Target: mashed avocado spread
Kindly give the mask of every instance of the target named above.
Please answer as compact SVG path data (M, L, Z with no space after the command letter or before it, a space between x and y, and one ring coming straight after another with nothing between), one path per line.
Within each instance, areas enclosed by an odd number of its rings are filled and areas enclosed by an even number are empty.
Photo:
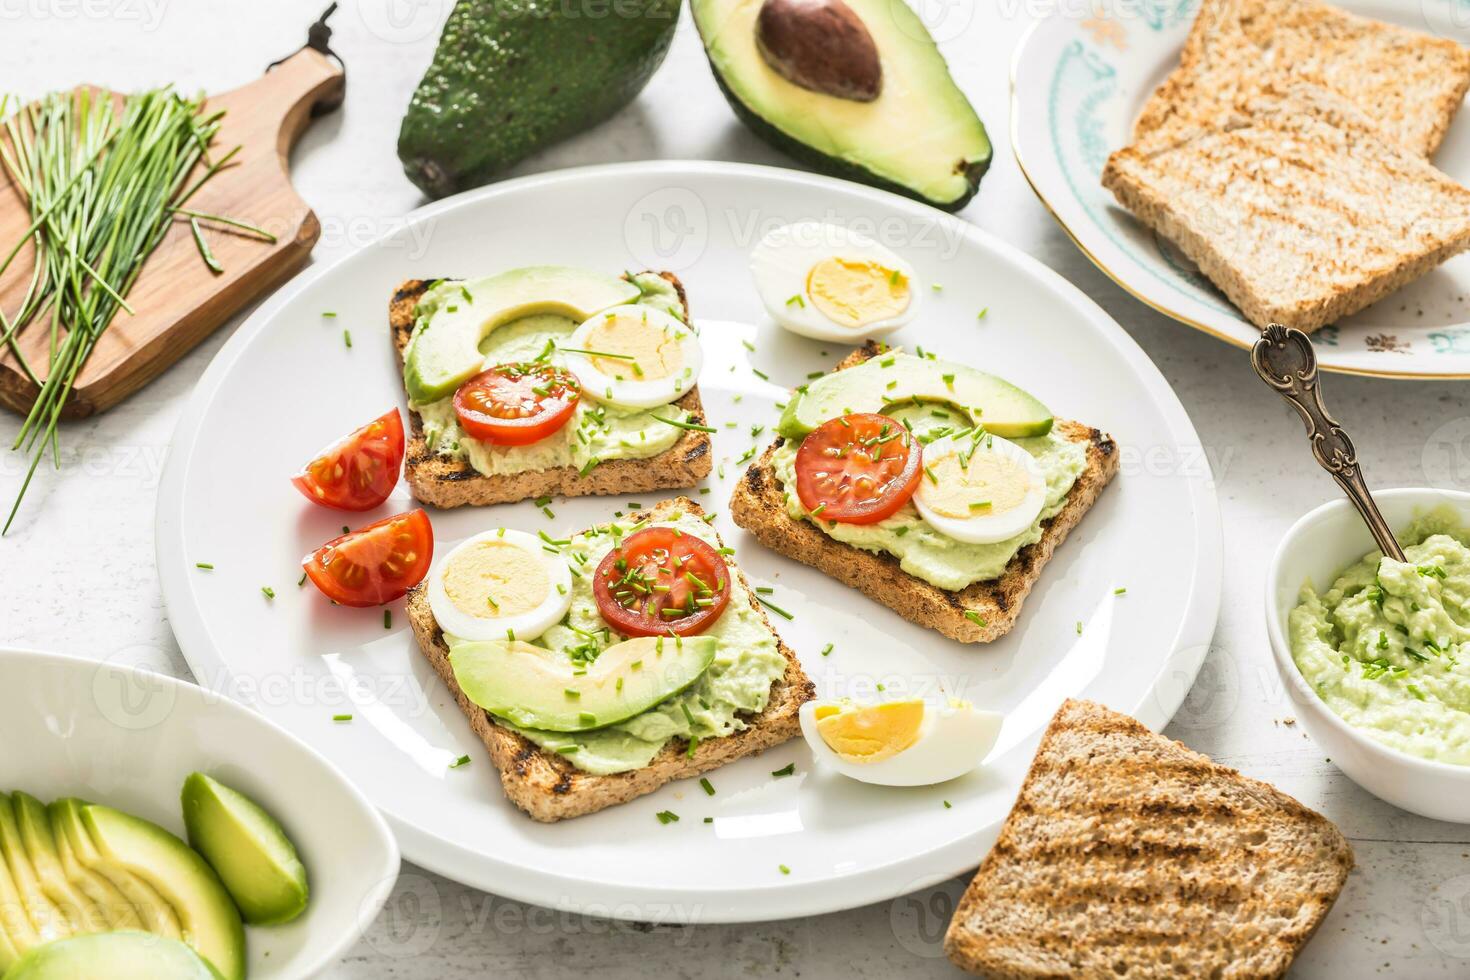
M410 408L419 414L429 450L441 455L465 460L479 473L494 476L572 466L588 472L601 461L649 458L670 449L683 434L683 430L653 417L658 414L678 422L688 421L689 413L673 405L650 410L630 410L601 405L584 395L567 425L547 438L526 446L499 446L471 438L458 426L451 395L428 403L410 402ZM484 369L508 362L545 360L565 367L563 355L553 352L554 344L566 341L579 324L566 316L539 314L519 318L494 329L480 344ZM645 272L632 278L643 294L636 302L684 318L675 287L659 276ZM432 317L442 306L462 302L458 284L445 282L426 293L417 310L419 318Z
M633 718L604 728L572 733L549 732L522 728L496 715L495 721L547 750L558 752L579 769L598 775L637 769L648 764L671 738L706 739L727 736L747 728L741 714L754 715L766 709L772 683L785 674L786 660L778 648L776 637L752 608L750 595L736 576L732 582L729 603L722 615L703 635L715 638L718 644L714 661L694 685ZM591 661L618 639L598 614L591 577L604 556L621 539L646 526L668 526L712 542L712 531L702 519L684 513L675 519L643 524L610 525L607 530L583 532L558 548L573 572L572 601L567 618L534 641L536 645L565 654L573 663ZM445 635L451 650L464 641Z
M1292 656L1302 674L1336 715L1391 747L1429 760L1470 765L1470 547L1470 535L1450 508L1440 508L1418 519L1399 537L1409 561L1402 564L1375 551L1343 572L1327 591L1320 595L1307 583L1288 619Z
M1054 432L1042 437L1011 439L1036 459L1046 480L1046 501L1035 522L1023 533L1005 541L991 544L964 543L941 533L925 521L911 501L882 522L863 526L816 519L813 523L833 539L870 552L893 554L904 571L942 589L957 591L979 581L998 578L1020 549L1041 539L1043 522L1059 513L1067 495L1086 466L1086 446L1071 441ZM788 514L794 519L812 519L795 492L795 461L800 442L789 439L773 453L772 467L783 488ZM893 408L883 413L908 425L922 444L944 435L952 423L936 415L931 406Z

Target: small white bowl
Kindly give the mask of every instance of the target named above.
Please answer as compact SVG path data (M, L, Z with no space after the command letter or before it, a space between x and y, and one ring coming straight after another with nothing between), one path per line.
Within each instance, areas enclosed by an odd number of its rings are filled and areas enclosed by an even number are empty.
M183 838L180 794L185 777L198 769L251 796L285 825L307 868L311 900L305 912L290 924L247 929L247 963L250 980L295 980L313 975L336 961L373 921L397 878L400 862L398 847L383 818L351 783L314 750L251 710L194 685L143 670L53 654L0 649L0 713L5 737L0 738L0 791L23 790L46 802L69 795L111 805L153 821Z
M1430 818L1470 824L1470 767L1431 761L1395 750L1345 722L1321 700L1292 660L1287 622L1303 584L1310 580L1317 589L1326 590L1341 572L1377 547L1362 520L1344 497L1322 505L1301 518L1286 534L1273 557L1266 579L1266 624L1277 667L1305 729L1332 762L1364 789L1399 808ZM1417 514L1447 504L1470 526L1470 493L1420 488L1405 488L1376 492L1374 496L1388 524L1397 531L1409 524Z

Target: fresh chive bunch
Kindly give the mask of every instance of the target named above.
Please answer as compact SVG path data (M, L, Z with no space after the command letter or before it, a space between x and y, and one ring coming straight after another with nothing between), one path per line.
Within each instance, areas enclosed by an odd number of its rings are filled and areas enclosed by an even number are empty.
M274 237L250 224L183 208L190 198L236 156L238 146L214 160L209 151L224 112L205 113L203 97L187 98L166 87L127 96L118 107L110 95L85 89L48 95L7 115L8 100L0 97L0 162L27 203L32 223L0 258L2 275L30 242L35 259L19 308L0 311L0 340L39 392L11 448L31 454L31 462L3 529L7 532L48 446L59 468L58 421L82 367L119 310L134 313L125 297L175 219L188 219L203 259L215 273L221 271L203 236L199 221L230 225L274 242ZM16 337L26 328L46 330L50 339L43 379L22 353Z

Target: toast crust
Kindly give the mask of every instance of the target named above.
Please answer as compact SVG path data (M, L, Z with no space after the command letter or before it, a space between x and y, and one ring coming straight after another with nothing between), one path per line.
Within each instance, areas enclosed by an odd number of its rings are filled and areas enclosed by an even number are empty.
M771 456L784 440L776 440L745 472L732 496L730 511L733 521L775 552L815 568L888 607L910 621L963 643L989 643L1008 633L1016 623L1025 600L1055 550L1081 520L1119 468L1116 445L1110 437L1081 423L1057 420L1055 429L1074 442L1087 442L1087 463L1059 513L1044 522L1041 540L1020 550L999 579L978 582L958 591L943 590L904 571L893 555L866 551L832 538L806 520L792 520L786 509L783 490L771 466ZM834 370L844 370L881 353L883 348L872 342L845 358ZM969 611L980 616L983 626L966 615Z
M1134 719L1090 702L1068 699L1051 720L1000 835L959 902L945 938L945 952L956 966L981 976L1027 980L1067 976L1151 978L1218 976L1247 980L1283 976L1334 904L1355 862L1350 845L1330 821L1268 784L1257 781L1153 732Z
M573 466L489 476L479 473L467 461L434 453L428 446L419 414L409 409L410 425L405 457L405 477L415 498L420 502L441 508L514 502L546 496L571 496L633 494L665 489L693 487L709 474L712 465L710 440L706 433L686 429L673 446L654 457L606 461L584 476ZM400 371L415 322L414 308L432 281L413 279L401 283L390 298L389 322ZM694 424L707 424L697 386L673 403L689 413ZM687 316L688 308L684 287L672 272L658 273L674 285Z
M691 757L686 739L671 739L647 766L623 773L597 775L581 771L559 754L544 751L526 739L496 723L489 714L469 700L455 680L443 634L435 622L422 584L408 593L407 614L421 651L450 691L499 772L503 791L509 800L538 822L553 822L587 814L649 794L671 781L694 777L782 743L800 734L798 708L816 695L814 686L803 670L796 654L779 638L740 568L734 566L755 613L776 638L778 648L787 661L784 675L773 682L767 707L759 714L745 718L748 728L727 736L699 741ZM698 504L683 496L663 501L642 513L656 522L679 510L698 516L704 513ZM716 547L723 546L718 535L711 529Z

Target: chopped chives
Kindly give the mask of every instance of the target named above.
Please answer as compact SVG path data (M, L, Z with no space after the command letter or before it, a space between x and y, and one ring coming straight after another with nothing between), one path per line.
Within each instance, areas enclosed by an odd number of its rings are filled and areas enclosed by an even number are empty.
M268 586L264 586L260 588L262 593L267 599L275 599L275 594L274 589Z
M711 796L715 795L716 791L708 779L709 778L701 777L700 782L701 787L703 788L707 795Z
M344 343L347 348L351 349L353 345L350 330L344 329L343 334Z
M780 769L771 772L771 776L777 778L787 777L793 775L795 771L795 765L793 761Z
M755 375L763 380L769 381L769 375L768 375L756 368L752 368L752 371Z
M453 769L461 767L468 764L471 760L469 755L460 755L454 762L449 765L449 768Z
M342 714L337 714L333 715L332 720L335 722L349 722L353 720L353 715L349 713L344 713Z
M211 563L199 562L195 566L196 568L204 570L214 570L215 566Z
M678 815L671 811L666 810L658 812L655 816L661 824L666 825L676 822L680 819Z
M1114 590L1113 595L1122 595L1126 594L1126 587L1119 587Z
M383 620L384 629L387 630L392 628L392 615L391 610L384 609Z
M778 867L782 875L790 875L790 868L784 864L780 864Z
M766 586L758 586L755 590L758 594L767 595L774 594L774 588Z
M705 425L682 421L677 421L654 414L652 416L655 420L660 421L677 428L708 433L716 433L718 430L712 427Z
M966 618L976 625L983 628L988 624L983 616L974 610L966 610L964 614Z
M336 318L338 314L334 311L325 311L320 314L324 318Z
M756 598L766 607L780 616L789 621L794 620L793 614L771 602L763 596L757 594Z
M825 645L821 651L821 656L825 657L830 655L835 645L829 642Z

